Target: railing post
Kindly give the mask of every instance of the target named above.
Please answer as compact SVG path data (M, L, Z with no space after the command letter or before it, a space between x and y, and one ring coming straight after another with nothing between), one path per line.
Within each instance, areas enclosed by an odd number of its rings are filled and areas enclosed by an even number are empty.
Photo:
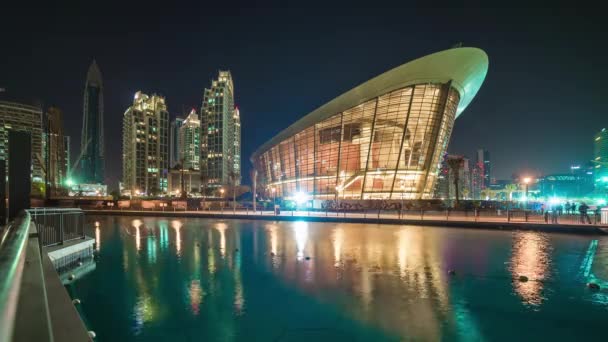
M63 244L64 242L64 238L63 221L63 213L60 213L60 224L59 222L60 228L60 244Z
M510 222L511 217L511 213L510 210L507 210L507 222Z

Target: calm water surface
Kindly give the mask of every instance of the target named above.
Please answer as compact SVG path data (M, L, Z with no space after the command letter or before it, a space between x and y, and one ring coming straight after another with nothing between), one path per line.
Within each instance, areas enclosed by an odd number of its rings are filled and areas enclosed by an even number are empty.
M590 281L608 282L608 240L602 237L406 226L289 222L111 217L92 217L89 232L97 241L98 252L96 269L67 287L72 296L81 299L80 311L89 329L95 330L99 341L393 341L405 340L438 341L600 340L608 340L608 290L590 291L585 284ZM517 280L521 274L529 277L527 283Z

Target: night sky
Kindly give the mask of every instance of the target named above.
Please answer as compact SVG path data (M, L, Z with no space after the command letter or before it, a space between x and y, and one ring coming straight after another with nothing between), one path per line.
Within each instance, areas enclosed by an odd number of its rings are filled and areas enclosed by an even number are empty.
M233 1L222 7L195 5L178 7L168 2L156 7L149 3L139 6L127 1L117 8L104 7L103 2L88 2L72 6L33 6L3 10L0 56L0 88L6 88L0 99L29 101L58 106L64 111L65 129L73 140L73 161L79 151L84 81L89 64L95 57L102 71L105 92L106 179L114 189L121 174L121 119L137 90L165 95L172 118L201 105L203 91L221 68L231 70L235 84L236 105L241 109L244 174L250 170L249 156L257 147L310 111L374 76L413 59L451 47L458 42L485 50L490 62L487 78L476 98L456 122L449 148L449 152L473 156L480 146L491 151L494 176L499 179L510 178L513 173L542 174L568 171L570 164L588 161L592 156L593 134L608 124L606 97L608 70L607 25L600 10L568 8L517 9L405 8L354 8L354 2L343 8L246 8Z

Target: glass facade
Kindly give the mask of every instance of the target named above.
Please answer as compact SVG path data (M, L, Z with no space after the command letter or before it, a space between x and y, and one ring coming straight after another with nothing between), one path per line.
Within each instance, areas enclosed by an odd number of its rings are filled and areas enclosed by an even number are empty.
M448 82L413 85L386 93L314 124L277 144L255 155L253 161L263 184L269 190L275 188L277 196L290 197L297 193L304 193L317 199L415 199L432 197L441 157L446 149L453 126L460 97L459 93Z
M96 62L94 60L88 70L84 93L83 124L82 128L81 143L80 177L79 181L83 183L104 183L105 162L104 155L104 116L103 85L101 73Z

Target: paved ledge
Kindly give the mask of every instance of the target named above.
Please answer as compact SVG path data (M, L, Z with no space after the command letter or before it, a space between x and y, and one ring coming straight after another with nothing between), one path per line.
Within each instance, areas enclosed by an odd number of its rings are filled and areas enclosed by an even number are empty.
M232 214L213 213L197 211L160 211L114 210L84 210L86 214L95 215L122 216L138 216L192 218L228 219L251 220L280 221L298 221L340 223L365 223L378 224L436 226L462 228L485 229L516 230L529 230L556 233L563 233L593 235L601 235L608 234L608 226L573 224L549 224L538 222L502 222L492 221L442 220L437 218L419 219L405 218L407 219L367 217L332 216L282 215L276 216L272 215Z

